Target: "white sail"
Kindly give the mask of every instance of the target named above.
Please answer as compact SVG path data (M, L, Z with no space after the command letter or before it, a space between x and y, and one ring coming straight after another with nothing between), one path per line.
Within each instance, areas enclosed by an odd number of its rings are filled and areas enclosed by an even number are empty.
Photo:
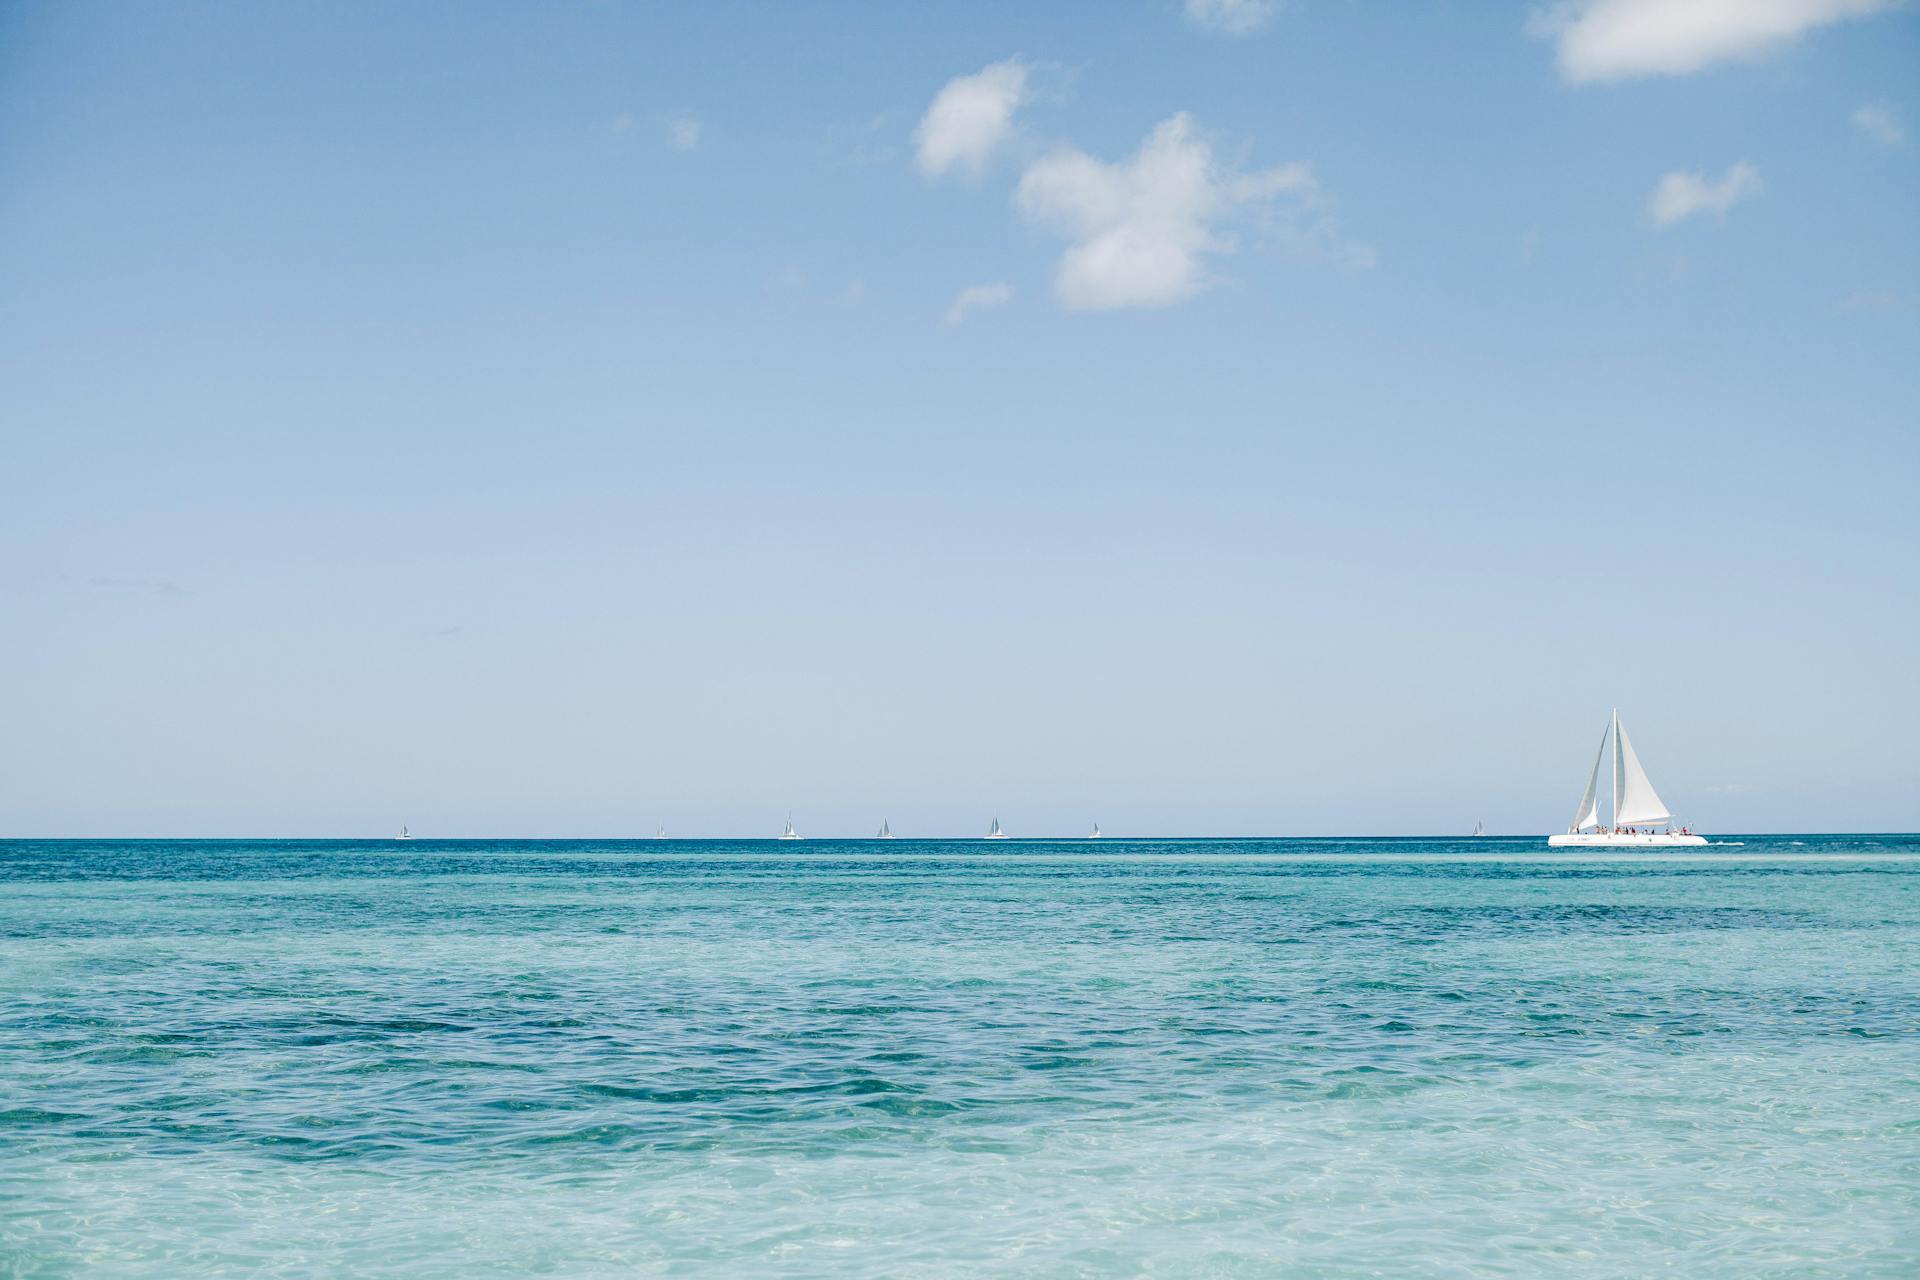
M988 832L985 838L990 839L1004 839L1005 835L998 821L997 816L995 816L992 821Z
M1631 745L1623 726L1615 716L1616 763L1620 771L1620 792L1617 802L1615 826L1640 826L1667 822L1673 817L1652 786Z
M1089 838L1101 838L1102 834L1099 824L1095 823L1093 827Z
M1598 812L1597 779L1602 761L1605 757L1608 735L1611 729L1611 721L1604 731L1585 790L1576 812L1576 818L1568 830L1578 832L1590 826L1598 826Z

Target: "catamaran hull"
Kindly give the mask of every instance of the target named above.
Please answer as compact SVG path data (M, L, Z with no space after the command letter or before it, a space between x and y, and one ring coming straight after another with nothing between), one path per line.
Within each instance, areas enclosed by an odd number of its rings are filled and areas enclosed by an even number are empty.
M1564 833L1549 836L1548 845L1557 848L1572 847L1591 848L1598 847L1635 848L1689 846L1705 846L1708 842L1703 836L1674 834L1645 834Z

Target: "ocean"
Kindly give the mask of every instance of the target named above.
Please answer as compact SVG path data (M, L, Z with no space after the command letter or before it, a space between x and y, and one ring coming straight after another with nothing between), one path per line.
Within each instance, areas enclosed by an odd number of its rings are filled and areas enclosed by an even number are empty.
M1920 836L1755 837L1686 854L1550 855L1542 839L979 842L0 841L0 1276L1472 1276L1913 1276L1920 1273Z

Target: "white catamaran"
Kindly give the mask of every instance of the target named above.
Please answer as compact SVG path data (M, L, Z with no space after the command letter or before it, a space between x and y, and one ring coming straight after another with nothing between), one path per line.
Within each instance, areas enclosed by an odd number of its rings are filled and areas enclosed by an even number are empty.
M795 828L789 812L782 834L779 838L783 840L801 840L802 838Z
M409 831L407 826L403 824L398 834L395 838L402 841L409 840L414 838Z
M1616 709L1611 716L1573 822L1566 833L1549 836L1548 844L1553 847L1632 847L1705 845L1707 840L1675 824L1675 819L1653 788L1628 739ZM1612 821L1608 827L1600 824L1597 785L1601 762L1606 756L1610 737L1612 744Z
M996 815L992 820L990 827L984 838L990 840L1000 840L1008 838L1002 829Z

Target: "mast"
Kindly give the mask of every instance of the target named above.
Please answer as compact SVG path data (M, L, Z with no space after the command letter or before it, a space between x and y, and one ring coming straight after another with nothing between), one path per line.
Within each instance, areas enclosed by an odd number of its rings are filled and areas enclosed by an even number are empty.
M1611 772L1612 814L1612 828L1617 832L1619 825L1619 773L1620 767L1619 722L1617 707L1612 712L1610 728L1613 736L1613 752Z

